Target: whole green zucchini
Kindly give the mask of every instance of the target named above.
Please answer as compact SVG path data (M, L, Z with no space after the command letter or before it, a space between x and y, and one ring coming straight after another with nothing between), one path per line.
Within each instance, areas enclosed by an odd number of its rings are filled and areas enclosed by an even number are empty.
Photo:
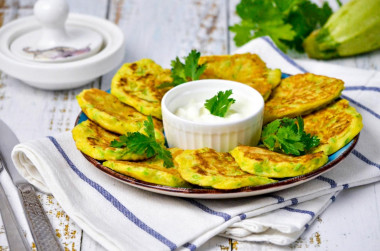
M339 10L332 15L321 29L313 31L304 41L303 44L305 50L309 57L319 59L326 59L349 56L367 52L378 49L380 48L380 0L351 0L351 1L342 6Z

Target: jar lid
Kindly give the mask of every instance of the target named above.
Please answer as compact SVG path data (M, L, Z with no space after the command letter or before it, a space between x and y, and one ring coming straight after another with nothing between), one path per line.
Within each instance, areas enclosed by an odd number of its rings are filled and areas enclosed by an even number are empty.
M86 27L76 26L78 27L67 26L66 23L69 11L69 7L65 0L38 0L34 6L34 15L41 25L39 29L22 34L13 41L10 47L12 52L18 57L29 60L48 63L63 62L78 60L96 54L101 48L103 41L102 36L97 32Z
M3 72L32 86L43 89L56 90L75 88L88 83L119 66L124 57L125 43L124 34L118 26L108 20L88 15L68 13L68 7L64 0L40 0L36 3L34 11L36 16L23 17L10 22L0 28L0 68Z

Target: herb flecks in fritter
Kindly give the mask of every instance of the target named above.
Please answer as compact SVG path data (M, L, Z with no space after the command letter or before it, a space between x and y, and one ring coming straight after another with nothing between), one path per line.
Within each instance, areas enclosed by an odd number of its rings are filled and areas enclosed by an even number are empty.
M126 63L120 68L112 79L111 88L111 94L117 97L122 102L133 107L138 111L145 115L151 115L156 118L162 119L162 116L160 103L164 95L170 88L159 88L157 87L163 83L172 81L171 74L169 69L164 69L159 65L150 59L142 59L132 63Z
M83 90L76 98L82 110L87 116L91 120L105 129L118 134L124 134L128 132L133 132L138 131L144 133L143 128L143 123L147 118L147 116L142 114L132 107L123 103L113 95L101 90L95 88ZM161 142L166 142L162 131L163 129L162 122L156 119L153 119L156 135L156 139Z
M282 178L299 176L313 171L324 165L328 160L328 156L321 152L306 154L302 156L293 156L275 152L260 147L242 146L238 146L231 151L229 151L242 170L255 175L272 178Z
M178 164L174 161L174 166L171 168L165 168L163 160L154 158L143 161L136 162L128 161L109 161L103 162L103 165L117 172L134 178L140 180L152 183L166 186L177 187L191 187L191 185L184 180L180 175L178 171ZM174 159L177 155L183 152L183 149L173 148L168 149L171 153Z
M178 164L178 170L184 180L195 185L211 187L218 189L236 189L242 187L263 185L276 182L275 180L250 174L240 169L232 156L228 153L221 153L209 148L200 148L202 149L189 150L185 150L174 159Z
M269 69L257 54L245 53L246 54L223 55L201 56L199 60L199 64L207 63L207 67L200 78L203 79L222 79L236 81L247 85L255 89L263 96L264 100L268 99L272 90L281 82L281 71L278 69Z
M344 82L338 79L309 73L299 74L291 76L282 80L279 86L274 89L269 100L265 103L264 112L264 124L266 124L277 119L285 117L296 117L300 115L305 115L324 107L339 97L344 87Z
M325 108L308 115L304 117L304 127L306 132L319 137L320 139L320 145L312 149L313 152L323 151L328 155L332 154L340 149L347 144L360 132L363 127L362 116L357 112L355 108L350 106L347 100L342 99L331 105Z

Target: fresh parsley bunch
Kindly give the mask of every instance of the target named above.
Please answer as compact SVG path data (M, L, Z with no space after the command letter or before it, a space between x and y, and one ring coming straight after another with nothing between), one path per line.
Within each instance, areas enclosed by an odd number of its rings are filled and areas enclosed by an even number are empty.
M310 149L319 145L320 141L317 136L312 136L304 131L304 125L302 117L297 117L297 119L293 119L289 118L278 119L266 125L263 129L261 139L262 143L269 149L273 151L281 152L298 156L306 153Z
M327 21L328 17L332 14L332 10L326 1L321 8L308 0L242 0L236 7L236 11L242 21L229 28L235 34L234 41L238 47L246 43L251 39L263 36L269 36L281 50L285 51L289 48L294 48L299 51L303 52L302 42L312 31L322 26Z
M228 97L232 94L232 90L226 90L225 92L221 91L218 92L215 96L210 99L206 100L204 107L209 110L211 114L221 117L225 117L225 116L229 109L232 104L235 103L235 99L231 98Z
M174 165L171 153L161 144L156 141L153 120L151 116L148 116L148 119L144 123L144 130L146 135L139 132L128 132L127 135L120 135L119 140L113 140L111 143L111 147L120 148L126 148L129 153L133 153L142 155L146 154L148 158L155 156L159 159L162 159L166 168L173 167Z
M198 65L199 59L201 54L195 50L192 50L187 57L184 57L185 63L182 63L178 57L170 62L172 67L171 72L171 76L173 80L171 83L164 83L157 87L159 88L163 88L167 87L176 86L190 81L199 80L200 76L206 69L206 64Z

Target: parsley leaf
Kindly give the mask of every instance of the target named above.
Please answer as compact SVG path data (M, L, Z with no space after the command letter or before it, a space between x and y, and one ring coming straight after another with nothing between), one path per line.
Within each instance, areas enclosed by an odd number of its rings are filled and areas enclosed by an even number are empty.
M289 118L278 119L266 125L263 129L261 140L265 146L269 149L273 151L279 151L283 152L287 154L291 154L299 156L304 154L312 148L318 146L320 142L317 136L312 136L304 131L304 125L302 117L297 117L297 119L293 119Z
M221 91L218 92L215 96L210 99L206 100L204 107L209 110L211 114L216 115L214 116L224 117L233 103L235 103L235 99L228 97L232 94L232 90L226 90L225 92Z
M164 88L168 87L175 86L191 81L195 80L199 80L200 76L206 68L206 64L199 65L198 63L201 54L195 50L192 50L187 57L184 57L185 63L182 63L178 57L170 62L172 67L171 72L171 76L173 80L171 83L167 82L162 84L157 87L160 88Z
M111 142L111 147L119 148L123 148L127 146L126 144L127 138L127 136L125 135L121 135L119 138L120 141L114 140Z
M139 132L128 132L127 135L121 135L118 140L113 140L110 145L111 147L120 148L127 148L129 153L141 154L145 154L149 158L155 156L159 159L162 159L165 167L168 168L174 166L171 153L162 145L156 141L152 116L148 116L148 120L144 121L144 130L146 135Z
M327 21L328 17L332 14L332 10L326 2L320 7L309 0L242 0L236 7L236 13L241 17L241 22L230 27L230 30L235 33L234 41L238 47L255 38L263 36L270 36L273 41L281 50L285 51L290 48L294 48L299 51L303 51L302 42L312 31L322 26Z

